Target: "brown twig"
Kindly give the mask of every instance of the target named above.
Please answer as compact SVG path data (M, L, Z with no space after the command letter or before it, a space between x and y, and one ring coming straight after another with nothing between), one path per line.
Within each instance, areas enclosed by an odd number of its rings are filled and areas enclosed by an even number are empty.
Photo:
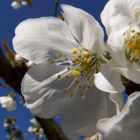
M59 4L59 0L54 0L54 9L53 16L56 17L57 17L58 9Z
M32 6L33 0L26 0L30 6Z

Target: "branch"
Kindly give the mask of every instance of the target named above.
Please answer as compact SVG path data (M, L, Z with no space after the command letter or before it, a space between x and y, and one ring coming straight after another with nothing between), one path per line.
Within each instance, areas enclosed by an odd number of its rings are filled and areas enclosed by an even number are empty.
M54 0L54 9L53 16L56 17L57 17L58 8L59 4L59 0Z
M45 120L47 119L41 119L43 118L36 117L36 119L39 123L43 129L45 134L46 134L48 139L51 140L68 140L68 139L64 134L61 128L55 123L53 119L49 119Z
M24 98L21 93L20 88L21 88L20 85L22 79L24 75L27 71L28 69L25 63L17 63L17 65L14 65L14 67L10 64L9 60L10 61L3 53L0 47L0 66L3 66L0 69L0 77L2 77L8 85L10 85L24 100ZM53 119L45 119L39 118L35 116L35 117L43 129L46 136L49 140L68 140L64 134L61 128L55 123ZM9 50L10 49L5 50L8 51L5 53L11 53L13 52L8 52ZM16 64L16 62L14 63Z

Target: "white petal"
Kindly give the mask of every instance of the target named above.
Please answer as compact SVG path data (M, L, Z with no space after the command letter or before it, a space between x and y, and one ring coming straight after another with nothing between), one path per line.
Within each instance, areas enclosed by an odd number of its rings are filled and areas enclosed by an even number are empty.
M94 52L101 51L101 50L104 44L103 43L103 31L102 29L96 20L89 14L82 10L78 8L73 7L68 5L61 5L62 9L62 10L64 13L64 21L66 21L72 33L78 41L82 46L83 47L91 51L96 51Z
M124 67L127 66L128 62L125 55L124 48L124 35L123 35L126 30L124 29L114 32L111 33L108 38L108 49L112 57L116 62L117 63L122 66Z
M34 66L26 73L22 82L22 93L25 98L26 104L26 105L31 111L34 115L44 118L51 118L58 114L59 114L60 111L65 108L65 106L69 104L74 98L75 97L72 98L66 93L63 92L63 89L67 87L70 83L70 81L65 78L65 77L61 79L58 79L58 75L61 74L63 75L65 72L64 66L57 66L53 64L45 63L47 64L39 64Z
M132 81L138 84L140 84L140 69L132 69L120 67L118 67L115 69L123 75L123 76Z
M96 122L100 119L105 117L109 117L117 113L115 111L115 106L113 102L109 99L109 95L107 93L105 94L100 91L94 87L94 88L89 90L86 95L81 97L79 94L78 95L71 98L67 93L63 93L62 91L65 87L69 85L70 81L63 78L59 80L58 81L57 77L61 72L62 76L64 72L65 71L64 66L57 66L53 64L54 65L47 63L49 64L39 64L32 67L25 76L22 82L22 92L25 98L27 107L32 111L34 115L45 118L51 118L55 116L56 115L61 115L62 119L62 123L65 134L74 140L79 136L82 135L88 136L93 135L96 130Z
M57 18L49 17L48 18L42 17L43 18L29 19L24 21L18 25L15 31L15 36L13 40L13 43L15 51L21 56L25 57L25 58L30 60L35 63L38 63L45 62L51 57L55 55L57 54L55 53L61 52L68 55L69 54L70 54L72 48L76 46L76 42L74 38L70 32L65 22Z
M95 86L93 89L92 89L82 98L79 96L73 100L74 101L70 103L60 115L61 115L62 119L62 127L66 135L69 136L70 139L75 140L78 136L90 136L94 135L97 131L96 128L96 124L99 119L110 116L111 116L117 113L115 111L115 106L113 102L109 99L109 95L107 93L105 94L97 89ZM72 137L70 136L75 136L75 139Z
M140 103L140 92L136 92L132 94L131 94L124 108L120 114L108 119L104 119L99 121L97 125L97 126L99 130L102 135L102 139L100 140L138 140L140 137L140 132L139 134L140 126L140 113L139 109Z
M140 1L138 0L110 0L112 1L108 1L108 2L103 10L101 14L101 18L104 25L105 26L108 33L108 35L111 31L115 30L114 31L120 30L120 29L125 27L126 26L130 26L130 24L134 24L138 22L139 18L138 20L139 15L138 17L140 10L139 11L140 7Z
M124 106L124 93L118 93L116 94L110 94L110 98L112 101L112 103L113 101L116 106L116 112L118 115L123 108Z
M95 77L94 82L96 87L101 90L106 92L113 93L119 93L125 90L125 88L122 83L121 79L121 75L117 72L108 68L104 68L106 69L104 70L99 73L95 74Z

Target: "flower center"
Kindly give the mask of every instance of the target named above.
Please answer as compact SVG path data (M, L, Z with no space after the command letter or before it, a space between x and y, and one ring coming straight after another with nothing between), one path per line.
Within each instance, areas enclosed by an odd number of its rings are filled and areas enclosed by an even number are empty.
M134 29L129 31L125 34L125 45L124 43L125 50L125 54L127 59L131 62L140 63L140 31L137 31Z
M89 72L87 73L93 72L94 74L99 72L101 69L101 65L102 63L106 63L105 59L104 59L101 57L96 53L91 52L87 50L83 49L78 50L77 48L73 48L72 51L73 54L75 54L75 58L73 59L72 60L73 65L77 66L76 70L72 71L72 75L75 77L79 76L80 74L84 74L84 72Z
M101 64L105 64L106 63L106 59L105 58L101 56L96 53L91 52L83 48L73 48L71 51L71 52L73 56L72 58L68 58L64 56L61 53L61 57L59 54L59 60L58 58L56 59L55 60L56 63L61 61L60 65L64 65L67 67L67 71L65 73L61 74L58 75L58 79L64 78L64 77L68 80L73 79L67 87L64 87L64 93L67 92L68 92L71 97L77 93L80 93L81 96L85 95L86 92L93 87L94 83L94 74L98 73L101 69Z

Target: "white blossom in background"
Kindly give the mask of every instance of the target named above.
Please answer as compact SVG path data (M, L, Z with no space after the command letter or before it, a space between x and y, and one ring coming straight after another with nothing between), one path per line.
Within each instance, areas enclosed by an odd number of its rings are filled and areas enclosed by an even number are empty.
M16 109L16 103L13 98L12 98L9 96L4 96L0 97L0 105L4 108L8 109L8 111L12 111Z
M140 131L139 133L140 127L140 93L139 91L134 93L133 93L130 95L126 104L122 110L119 114L110 118L108 118L101 120L97 123L97 127L101 135L100 136L100 140L139 140L140 136Z
M32 124L32 126L28 127L28 132L29 132L35 135L35 136L40 138L45 137L43 129L41 128L39 123L37 122L35 118L31 119L30 121Z
M115 69L127 78L132 81L136 83L140 84L140 0L109 0L101 14L101 18L104 25L108 34L108 48L111 55L114 60L113 65L112 63L112 68Z
M121 82L120 75L109 68L108 60L104 56L106 50L105 50L103 38L104 35L102 29L96 20L91 15L80 9L67 5L62 5L62 9L64 18L64 21L54 17L45 17L34 19L29 19L24 21L18 25L15 31L15 36L13 40L13 45L16 52L21 56L34 63L34 64L25 75L21 85L22 89L22 93L25 98L27 107L36 115L43 118L52 118L59 114L62 119L62 128L64 132L70 139L74 140L81 136L90 136L97 133L96 126L97 121L102 118L109 117L116 114L115 105L119 102L117 109L119 109L123 106L122 95L116 92L120 92L124 90L124 87ZM116 94L114 94L113 100L110 94L98 90L100 89L107 92L116 93L117 94L117 102L115 99Z
M15 0L11 3L11 7L15 9L18 9L29 4L28 3L26 0Z
M15 124L15 119L13 118L5 118L5 120L3 126L6 128L12 125L13 127Z

